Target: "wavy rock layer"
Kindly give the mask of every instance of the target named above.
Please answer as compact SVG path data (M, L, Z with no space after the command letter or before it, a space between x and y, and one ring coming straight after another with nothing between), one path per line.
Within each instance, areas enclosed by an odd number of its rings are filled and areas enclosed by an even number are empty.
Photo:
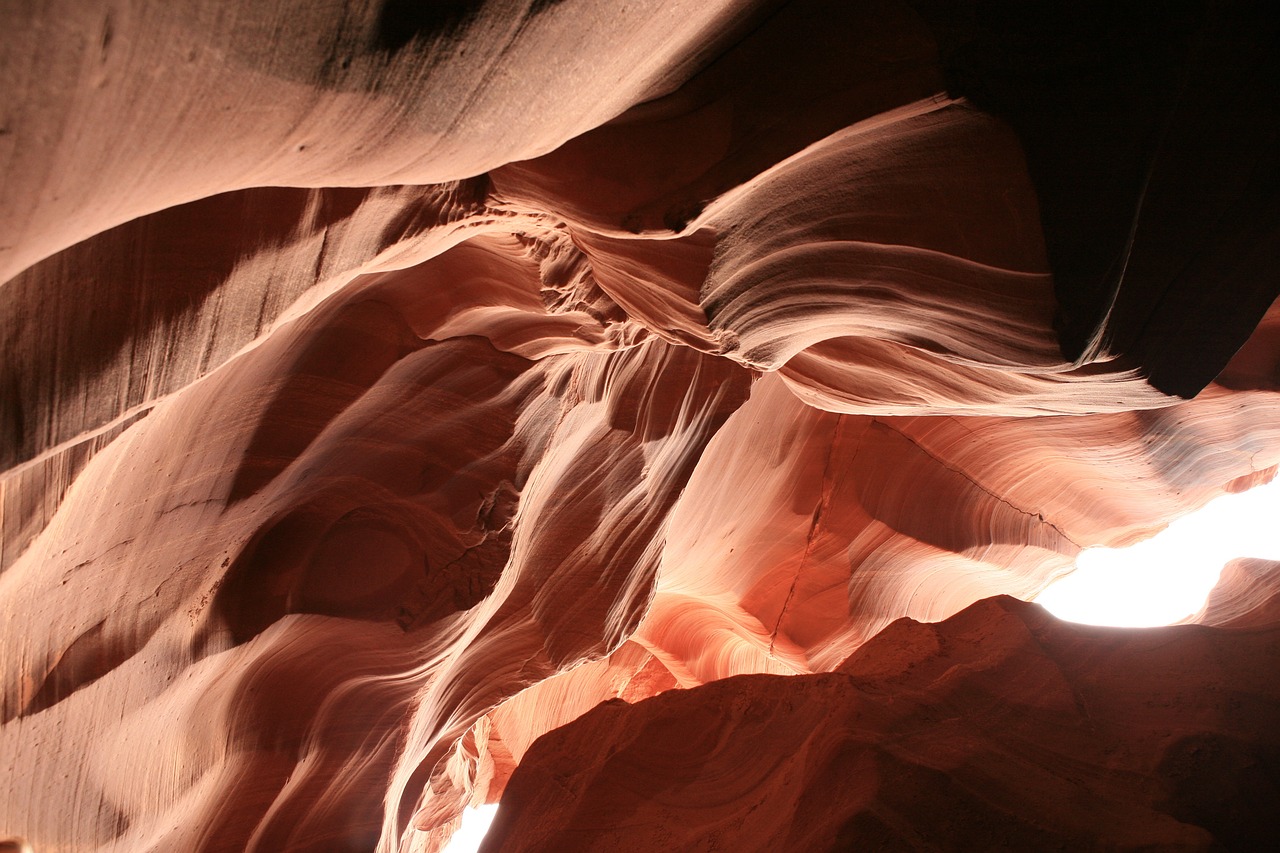
M992 595L1032 598L1090 545L1132 542L1219 494L1269 480L1280 465L1279 215L1276 22L1247 4L1180 2L1155 13L1098 8L1012 12L1002 4L747 0L228 3L62 0L7 9L0 89L0 757L0 829L45 850L435 851L468 803L497 800L541 738L610 699L703 703L731 676L754 675L772 692L848 682L831 673L895 620L941 621ZM1239 627L1271 624L1275 565L1237 561L1197 621ZM969 612L1005 624L1007 606Z

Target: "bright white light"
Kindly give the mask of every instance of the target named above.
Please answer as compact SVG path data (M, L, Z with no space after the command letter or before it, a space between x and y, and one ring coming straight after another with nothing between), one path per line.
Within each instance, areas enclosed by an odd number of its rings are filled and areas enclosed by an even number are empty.
M450 839L447 845L443 848L442 853L475 853L479 848L495 816L498 807L497 803L467 808L463 812L461 826Z
M1245 492L1220 496L1196 512L1179 519L1152 538L1125 549L1093 548L1081 552L1074 572L1045 589L1035 600L1060 619L1081 623L1126 627L1151 627L1170 624L1199 611L1228 561L1244 556L1280 561L1280 477L1270 483Z

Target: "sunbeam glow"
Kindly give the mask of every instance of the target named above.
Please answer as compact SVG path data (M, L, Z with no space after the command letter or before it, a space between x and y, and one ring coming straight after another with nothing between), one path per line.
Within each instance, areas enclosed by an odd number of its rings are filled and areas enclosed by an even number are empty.
M447 845L443 848L442 853L475 853L479 848L496 814L498 807L497 803L466 808L463 813L461 826L450 839Z
M1179 519L1152 538L1124 549L1090 548L1081 553L1074 572L1044 590L1035 600L1061 619L1080 623L1125 627L1153 627L1173 623L1199 611L1228 561L1244 556L1280 561L1280 477L1268 484L1245 492L1220 496L1196 512Z

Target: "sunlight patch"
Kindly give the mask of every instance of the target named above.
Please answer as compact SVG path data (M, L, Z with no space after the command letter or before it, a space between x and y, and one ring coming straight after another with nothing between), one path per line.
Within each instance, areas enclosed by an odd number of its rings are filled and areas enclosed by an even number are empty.
M498 804L494 803L475 807L468 807L463 811L461 827L457 830L443 849L441 853L475 853L479 848L496 814Z
M1049 586L1034 600L1059 618L1080 623L1124 627L1153 627L1174 623L1200 610L1227 562L1244 556L1280 561L1280 477L1265 486L1216 498L1197 511L1175 521L1156 536L1125 549L1089 548L1080 553L1074 572Z

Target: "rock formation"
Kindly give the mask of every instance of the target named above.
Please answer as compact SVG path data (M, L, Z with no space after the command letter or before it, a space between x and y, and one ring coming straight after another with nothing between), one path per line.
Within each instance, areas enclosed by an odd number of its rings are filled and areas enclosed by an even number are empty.
M1238 632L1186 625L1136 632L1059 623L1035 604L1002 597L984 600L935 626L899 619L832 672L799 676L743 675L689 690L674 690L640 703L607 702L538 740L511 778L498 817L482 850L893 850L946 848L963 850L1252 849L1280 835L1277 719L1280 685L1256 676L1273 665L1280 627Z
M936 846L1092 839L1098 844L1242 845L1275 830L1255 813L1276 772L1274 741L1259 720L1275 710L1275 565L1234 562L1195 625L1170 635L1184 662L1141 636L1068 629L1000 595L1031 600L1087 546L1135 541L1217 495L1271 479L1280 459L1280 54L1274 17L1246 2L1177 1L1149 11L1108 4L806 0L344 0L6 3L0 88L0 678L0 830L45 851L436 851L466 805L513 795L491 843L551 850L639 814L648 828L607 842L635 850L723 843L737 849L820 849L849 839ZM590 806L529 803L568 760ZM635 787L611 778L610 750L666 750ZM897 730L947 753L947 760L885 752ZM966 668L948 675L936 649L953 636ZM668 809L663 780L690 798ZM1018 733L1008 745L991 741L991 725Z

